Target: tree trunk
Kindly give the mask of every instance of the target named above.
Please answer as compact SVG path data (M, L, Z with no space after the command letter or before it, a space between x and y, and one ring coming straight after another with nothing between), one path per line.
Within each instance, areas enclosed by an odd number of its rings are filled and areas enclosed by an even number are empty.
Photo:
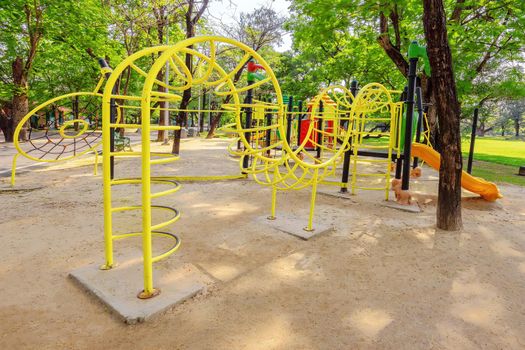
M217 127L218 123L220 119L220 115L219 118L213 117L212 116L212 121L210 124L209 129L207 134L206 139L212 139L214 136L215 131Z
M4 134L5 142L13 142L13 136L14 130L12 114L12 110L11 103L7 101L0 110L0 128L3 134Z
M166 124L166 109L168 108L168 104L166 101L163 101L159 102L159 125L169 125L169 119ZM157 135L157 142L163 142L165 137L165 132L167 132L167 130L158 130ZM160 70L158 74L157 75L157 80L162 81L164 80L164 70ZM166 88L158 84L157 91L162 92L168 93L169 92L168 88ZM168 112L168 116L169 114L169 110Z
M14 130L29 110L27 90L28 92L27 77L27 73L24 66L23 59L18 55L12 63L12 70L14 89L12 100L12 120L11 127L7 130L9 139L13 142L13 136ZM27 124L21 130L19 139L25 141L27 140Z
M209 139L213 138L214 134L214 133L217 127L222 116L222 112L218 112L213 116L212 116L210 125L208 133L205 139ZM231 101L232 95L229 95L224 99L223 104L227 104ZM234 85L236 82L234 78L234 80Z
M187 109L189 105L191 98L191 88L184 90L182 100L179 108L182 110L178 114L176 119L177 125L183 127L187 122ZM174 138L172 150L172 153L178 155L180 151L180 146L181 130L177 130L174 134ZM190 56L190 62L191 60L191 55L187 54L187 56ZM186 59L186 64L188 61ZM190 70L191 72L191 67Z
M218 112L212 119L210 125L208 133L206 137L208 139L209 139L213 138L214 134L215 131L220 120L222 116L222 112ZM244 66L238 70L234 76L233 82L234 86L239 80L244 72L245 66ZM224 99L223 104L227 104L231 101L232 95L229 95Z
M177 125L181 126L186 122L187 116L187 110L192 96L191 87L185 90L184 90L181 102L179 108L181 110L178 114L176 119ZM185 15L186 31L186 40L195 36L195 23L191 17L193 13L194 2L189 0L187 11ZM180 142L181 132L179 131L174 133L174 139L172 149L172 153L178 155L180 151ZM186 52L185 59L185 64L191 74L193 72L192 55ZM193 49L193 45L189 45L188 49Z
M460 120L460 110L457 98L455 79L453 74L452 57L448 41L445 12L444 11L443 0L423 0L424 8L423 21L428 53L432 72L431 76L440 133L439 140L442 147L439 177L439 189L437 211L437 228L452 231L462 229L461 200L461 186L462 166Z
M519 133L520 129L520 123L519 119L516 119L515 122L515 136L518 137L521 135Z

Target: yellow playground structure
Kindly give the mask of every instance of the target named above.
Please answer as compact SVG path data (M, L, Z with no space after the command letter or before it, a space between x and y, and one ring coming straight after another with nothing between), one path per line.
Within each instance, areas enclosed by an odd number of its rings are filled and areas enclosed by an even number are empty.
M111 70L103 64L103 76L93 92L80 92L57 97L32 110L18 127L15 140L21 127L34 115L60 100L76 98L76 108L50 137L49 127L43 131L34 131L40 139L30 137L30 143L15 143L19 153L36 161L60 161L93 151L102 143L105 262L101 269L110 269L115 266L113 244L115 240L138 236L142 238L144 285L137 297L150 298L160 293L153 284L153 263L170 255L180 247L181 239L166 228L180 219L180 212L175 208L155 204L155 199L178 192L181 180L236 179L251 176L258 184L270 187L272 191L269 220L277 217L277 199L279 191L310 189L309 215L305 229L312 232L317 188L320 184L338 186L342 191L377 190L384 192L384 199L389 200L392 164L397 159L396 178L401 181L401 159L405 158L405 169L411 169L410 147L416 127L409 108L405 111L405 105L414 99L414 89L403 96L401 91L392 91L377 83L368 84L358 91L357 87L331 86L325 88L307 104L307 111L285 102L276 76L265 60L248 46L231 39L213 36L202 36L181 41L173 45L148 48L131 55ZM170 175L152 176L152 167L177 161L180 156L152 151L150 133L155 130L176 130L181 127L152 123L154 113L166 110L170 113L199 112L198 108L178 109L184 90L200 88L212 89L215 98L223 100L217 112L226 113L234 117L235 122L223 128L237 135L228 150L239 157L240 175L210 176L184 178ZM135 186L141 186L141 202L135 205L113 206L116 186ZM140 150L118 149L115 144L119 129L141 129ZM124 161L131 157L141 157L141 175L135 178L119 177L114 167L114 158ZM131 212L140 212L143 226L128 232L114 232L113 223L115 215L124 215ZM152 236L167 236L173 239L172 247L156 257L152 253ZM140 86L125 94L120 92L119 82L127 74L132 80L131 86ZM140 114L140 123L124 123L121 116L126 113ZM161 222L153 222L153 213L157 211L168 212L169 218ZM167 189L153 192L153 184L167 185ZM363 156L375 167L372 172L362 162ZM168 83L159 79L166 68L169 73ZM428 153L419 146L417 156L424 159ZM239 79L243 70L247 70L247 80ZM408 181L409 174L403 168L403 180ZM420 110L419 124L425 124ZM428 138L423 133L423 143L428 144ZM342 168L343 180L337 179ZM78 111L81 103L84 111Z

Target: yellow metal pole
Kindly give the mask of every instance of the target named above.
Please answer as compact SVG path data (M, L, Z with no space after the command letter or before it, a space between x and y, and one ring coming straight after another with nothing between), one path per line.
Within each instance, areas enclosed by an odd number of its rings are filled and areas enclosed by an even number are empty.
M271 214L268 218L268 220L275 220L276 218L275 214L276 210L276 201L277 191L277 187L278 186L274 185L272 186L272 190L271 209Z
M94 168L94 174L95 176L98 175L98 151L96 150L94 150L95 155Z
M150 71L145 81L142 93L141 111L142 115L142 148L141 150L142 156L142 234L143 266L144 290L138 294L138 298L145 299L150 298L159 294L160 290L153 288L153 277L151 231L151 172L150 123L151 93L153 83L156 78L156 73L152 74L161 59L158 59Z
M116 82L116 75L114 74L109 78L104 92L102 106L102 140L103 176L103 198L104 202L103 206L104 214L104 242L105 264L101 266L101 269L106 270L110 269L114 266L113 257L112 217L111 204L111 179L110 156L110 105L111 93L113 86Z
M11 186L13 187L15 186L15 182L16 170L17 159L19 155L19 153L17 153L13 158L12 166L11 177Z
M314 231L313 226L313 219L315 207L316 194L317 186L318 174L319 168L314 169L314 174L312 180L312 190L310 204L310 210L309 215L308 226L303 230L308 231Z

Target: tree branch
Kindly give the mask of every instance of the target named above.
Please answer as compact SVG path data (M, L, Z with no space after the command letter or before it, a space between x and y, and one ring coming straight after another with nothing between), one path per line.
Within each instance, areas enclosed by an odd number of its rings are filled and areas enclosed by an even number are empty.
M408 64L400 50L393 45L388 34L388 26L387 19L382 11L380 14L380 24L379 28L380 34L377 38L379 44L394 63L402 74L406 77L408 74Z
M201 7L196 14L192 21L193 21L193 24L196 24L199 20L203 14L206 9L208 5L209 0L203 0Z
M449 20L451 22L460 22L462 11L463 11L465 7L464 6L465 0L457 0L451 16Z
M399 17L397 4L395 4L394 7L393 11L391 11L389 16L394 30L395 36L395 43L394 47L398 50L400 50L401 46L401 38L399 24Z

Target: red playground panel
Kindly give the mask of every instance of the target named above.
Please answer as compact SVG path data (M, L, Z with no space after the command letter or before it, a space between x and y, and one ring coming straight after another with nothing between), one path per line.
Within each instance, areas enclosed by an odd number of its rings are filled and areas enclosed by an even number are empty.
M308 107L307 114L307 118L301 121L300 141L301 145L308 132L310 126L310 122L309 116L311 111L311 107ZM314 143L317 143L317 138L318 136L316 131L312 131L304 147L311 150L316 148ZM333 131L333 120L328 120L323 123L323 129L325 132L332 133ZM328 142L332 144L332 138L328 138ZM315 121L316 124L319 121Z

